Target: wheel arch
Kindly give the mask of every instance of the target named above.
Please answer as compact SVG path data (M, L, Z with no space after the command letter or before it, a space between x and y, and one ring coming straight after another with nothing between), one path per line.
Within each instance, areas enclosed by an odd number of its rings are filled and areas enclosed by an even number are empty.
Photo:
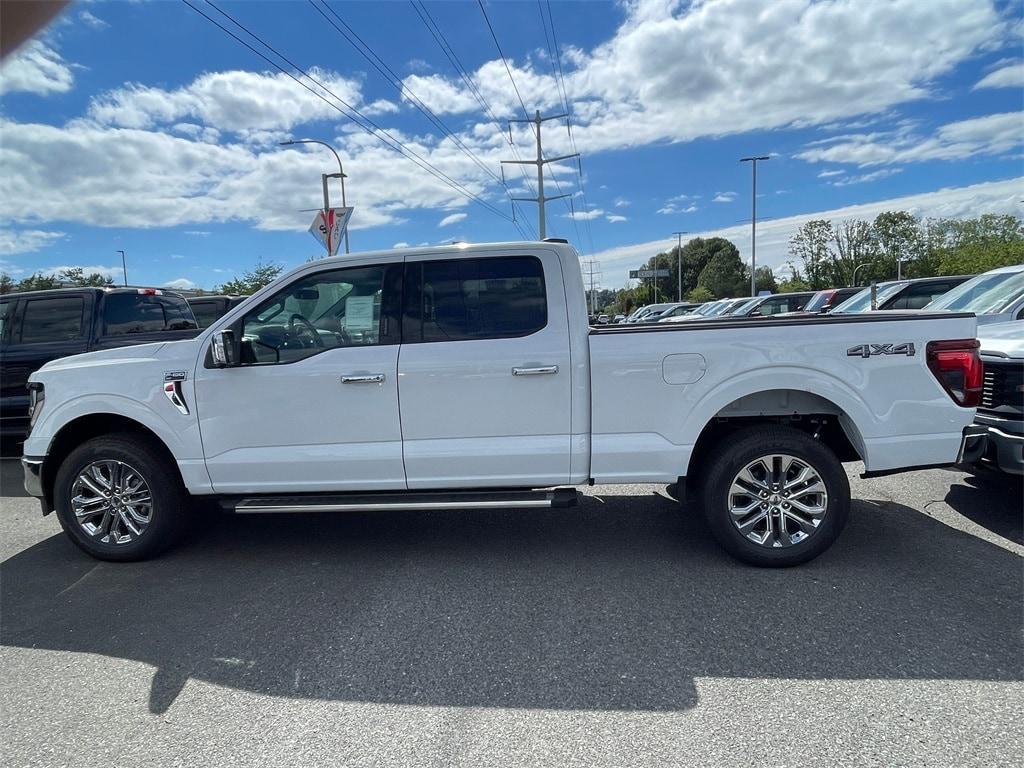
M784 424L798 428L820 440L842 461L864 460L865 445L856 417L832 399L815 392L808 386L803 389L788 387L755 390L735 397L719 407L702 425L694 443L686 471L686 477L695 477L702 474L701 464L715 446L739 429L756 424Z
M59 429L52 438L42 466L41 482L44 495L43 499L44 514L49 514L54 508L54 484L59 467L74 449L88 440L105 435L120 434L130 434L144 441L163 456L181 475L176 460L171 450L161 438L149 427L134 419L115 413L91 413L70 420Z

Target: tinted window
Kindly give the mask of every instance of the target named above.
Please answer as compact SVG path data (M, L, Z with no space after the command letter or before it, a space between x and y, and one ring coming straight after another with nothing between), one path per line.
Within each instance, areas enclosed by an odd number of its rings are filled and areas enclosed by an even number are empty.
M224 314L226 307L222 307L222 302L216 301L198 301L189 303L197 323L199 328L206 328Z
M400 275L400 267L396 265L377 265L325 271L304 277L284 288L244 317L242 324L242 337L246 344L247 361L260 364L294 362L330 348L396 343L398 330L392 332L381 319L397 315L392 305L399 290L396 285L384 296L386 275Z
M10 324L9 320L13 311L14 301L2 301L0 304L0 342L6 342Z
M946 282L925 282L908 286L891 304L886 305L885 309L922 309L934 299L950 290L954 286Z
M104 308L104 334L109 335L122 335L171 330L185 330L197 328L193 315L185 300L177 296L131 293L110 293L105 297Z
M409 265L410 290L407 311L407 340L446 341L524 336L542 329L547 323L546 297L542 265L537 258L523 257L472 259L422 262Z
M82 296L62 296L62 297L27 299L22 319L20 339L22 343L36 343L62 341L80 338L83 333L84 300Z

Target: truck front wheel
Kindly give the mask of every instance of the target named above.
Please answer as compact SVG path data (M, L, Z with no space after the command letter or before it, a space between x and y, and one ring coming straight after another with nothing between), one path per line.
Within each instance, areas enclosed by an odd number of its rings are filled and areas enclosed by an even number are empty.
M730 433L702 465L708 470L703 485L704 512L713 535L730 554L743 561L757 566L782 567L804 563L820 555L838 538L847 521L850 502L849 483L841 464L830 449L800 430L779 425L759 425Z
M146 441L132 434L114 434L91 439L73 450L62 463L55 476L54 499L57 515L64 532L76 546L99 560L132 561L152 557L171 545L182 531L187 513L188 496L175 466Z

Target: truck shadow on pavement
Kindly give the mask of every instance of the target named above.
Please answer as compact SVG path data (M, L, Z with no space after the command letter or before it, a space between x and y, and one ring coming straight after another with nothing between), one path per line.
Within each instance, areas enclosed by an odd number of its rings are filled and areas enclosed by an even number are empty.
M440 512L257 517L210 516L203 532L155 562L117 565L92 561L57 534L19 553L1 565L4 645L91 653L144 662L156 668L148 698L151 713L167 711L190 678L273 696L422 705L665 711L697 706L697 677L824 679L1021 679L1020 558L1004 549L958 531L904 506L856 501L849 526L835 547L812 564L790 570L761 570L732 562L711 540L695 511L655 496L584 498L580 508L556 511Z

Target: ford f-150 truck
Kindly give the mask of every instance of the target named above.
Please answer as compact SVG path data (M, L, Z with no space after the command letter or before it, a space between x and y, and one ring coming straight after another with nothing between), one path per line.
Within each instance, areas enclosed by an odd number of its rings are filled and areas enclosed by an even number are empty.
M371 252L307 263L252 296L194 339L91 353L51 362L31 377L32 426L23 457L27 490L53 511L73 543L100 559L129 560L154 555L172 542L188 516L210 507L196 501L207 496L235 513L506 507L554 507L574 503L577 486L589 483L675 483L697 496L712 531L728 552L752 564L794 565L819 555L837 538L849 515L850 489L841 462L860 459L872 474L957 462L969 441L982 378L973 316L947 313L764 318L590 328L577 251L561 240Z

